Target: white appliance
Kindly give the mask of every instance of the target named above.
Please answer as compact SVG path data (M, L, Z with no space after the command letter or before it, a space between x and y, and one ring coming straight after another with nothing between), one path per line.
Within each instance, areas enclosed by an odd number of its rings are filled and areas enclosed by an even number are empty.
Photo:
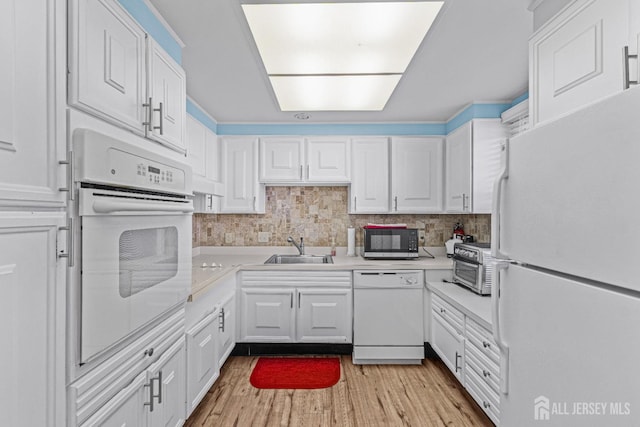
M73 150L76 163L76 179L79 183L77 212L81 221L81 249L80 324L79 363L85 363L186 301L191 283L191 230L193 206L191 195L191 171L189 166L98 133L81 128L73 133Z
M640 278L637 273L638 249L632 249L640 238L640 168L638 164L640 157L640 89L631 89L513 138L507 145L507 167L495 186L492 232L493 256L514 261L500 264L492 295L494 336L501 350L501 426L640 426Z
M354 333L353 364L419 364L424 357L423 302L424 272L420 270L356 270L354 274Z

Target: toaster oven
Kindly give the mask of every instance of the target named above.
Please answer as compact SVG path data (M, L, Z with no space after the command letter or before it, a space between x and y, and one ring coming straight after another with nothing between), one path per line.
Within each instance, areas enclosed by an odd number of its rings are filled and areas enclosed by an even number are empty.
M454 245L453 266L453 281L458 284L463 286L480 295L490 295L494 271L494 259L491 255L490 244L486 243L457 243Z

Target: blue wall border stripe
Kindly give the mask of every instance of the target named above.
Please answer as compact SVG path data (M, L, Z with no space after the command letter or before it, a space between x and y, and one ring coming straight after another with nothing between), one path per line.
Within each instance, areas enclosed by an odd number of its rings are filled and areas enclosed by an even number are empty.
M186 104L186 109L187 113L197 120L212 131L217 134L218 132L218 124L208 116L208 115L189 99L187 99Z

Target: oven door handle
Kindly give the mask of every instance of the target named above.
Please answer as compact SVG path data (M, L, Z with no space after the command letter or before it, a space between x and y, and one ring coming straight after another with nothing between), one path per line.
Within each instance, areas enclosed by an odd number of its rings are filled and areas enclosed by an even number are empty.
M93 202L93 209L95 213L106 214L122 212L156 212L160 213L169 212L173 212L192 213L194 210L192 203L188 203L177 205L170 202L165 203L161 202L140 201L132 200L115 200L111 198L106 198L104 199L95 199Z

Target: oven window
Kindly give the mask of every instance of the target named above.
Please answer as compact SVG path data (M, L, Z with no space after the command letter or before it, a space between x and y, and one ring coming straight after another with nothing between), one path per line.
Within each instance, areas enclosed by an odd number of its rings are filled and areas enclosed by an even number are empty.
M176 276L178 268L178 232L176 227L165 227L148 229L128 230L121 234L119 240L119 293L122 298L127 298Z

